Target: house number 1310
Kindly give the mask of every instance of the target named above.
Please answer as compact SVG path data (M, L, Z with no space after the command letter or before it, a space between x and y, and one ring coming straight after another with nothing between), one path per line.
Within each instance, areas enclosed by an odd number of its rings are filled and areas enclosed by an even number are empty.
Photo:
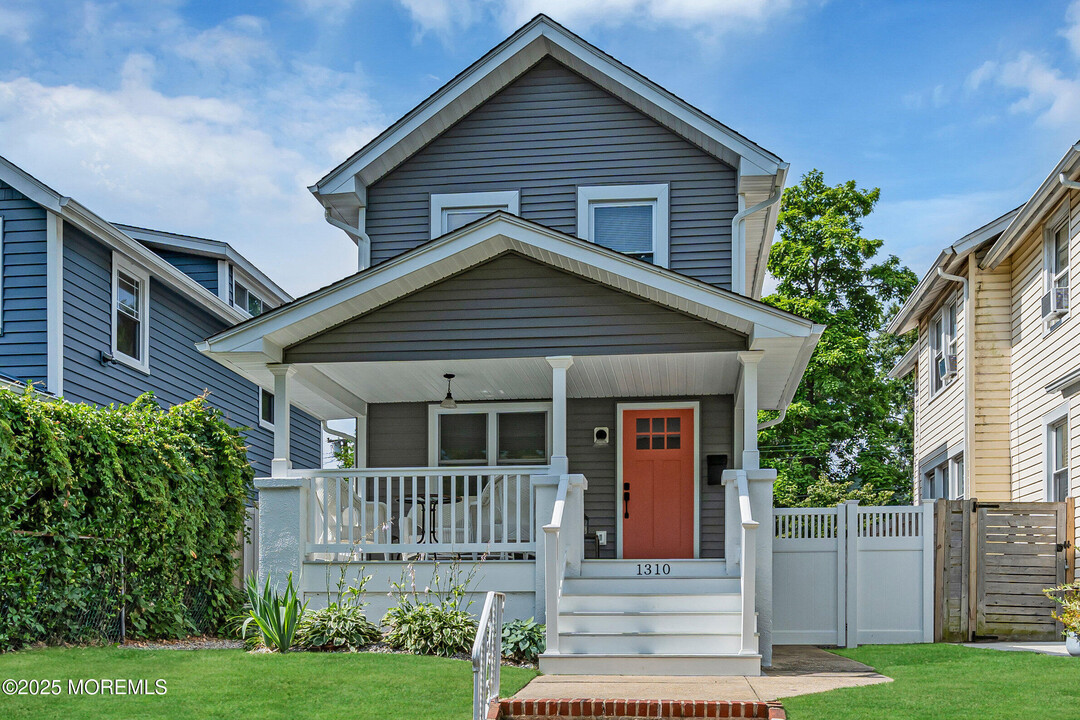
M670 565L666 563L662 564L656 563L637 563L637 576L669 575L671 570Z

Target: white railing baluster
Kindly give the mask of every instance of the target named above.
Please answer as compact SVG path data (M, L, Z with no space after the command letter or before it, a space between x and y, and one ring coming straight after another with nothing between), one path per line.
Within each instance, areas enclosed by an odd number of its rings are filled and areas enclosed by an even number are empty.
M487 720L490 703L498 700L501 676L501 651L503 615L505 604L505 594L496 592L488 592L479 619L471 656L473 672L474 691L473 698L473 720Z

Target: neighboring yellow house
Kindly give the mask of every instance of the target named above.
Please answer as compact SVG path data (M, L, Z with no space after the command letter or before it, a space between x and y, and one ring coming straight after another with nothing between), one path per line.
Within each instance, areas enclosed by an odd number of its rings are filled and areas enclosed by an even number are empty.
M1073 145L1026 204L981 227L942 251L888 329L896 335L918 329L918 341L890 373L896 378L916 373L913 493L917 501L933 498L977 498L981 501L1029 501L1062 500L1077 492L1070 479L1071 451L1080 444L1080 385L1080 319L1071 312L1071 269L1080 256L1080 143Z

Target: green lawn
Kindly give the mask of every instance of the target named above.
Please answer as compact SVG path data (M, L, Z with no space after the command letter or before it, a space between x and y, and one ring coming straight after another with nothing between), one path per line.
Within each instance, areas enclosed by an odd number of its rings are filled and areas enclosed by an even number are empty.
M1080 718L1080 658L1054 657L1024 652L1006 652L939 644L932 645L867 646L837 652L873 667L879 672L894 679L891 683L783 699L790 720L840 720L874 718L913 720L965 719L992 720L1014 720L1030 718Z
M179 718L185 720L208 718L279 718L293 720L298 718L435 720L468 718L471 711L472 689L471 665L465 661L403 655L302 653L250 655L240 650L142 650L111 648L53 648L0 655L0 679L59 679L66 694L56 697L0 696L0 719L26 718L74 720L78 718ZM67 696L68 680L89 678L146 679L151 688L158 678L166 680L167 693L163 696ZM502 695L516 692L538 673L530 670L508 667L502 668Z

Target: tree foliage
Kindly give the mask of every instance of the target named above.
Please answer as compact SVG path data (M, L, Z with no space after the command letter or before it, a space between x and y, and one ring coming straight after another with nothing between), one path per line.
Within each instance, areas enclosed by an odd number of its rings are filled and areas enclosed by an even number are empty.
M910 380L890 380L886 374L908 348L912 340L885 334L885 325L917 283L917 277L893 255L881 256L882 240L863 238L862 221L871 213L880 196L879 189L860 189L853 180L830 187L819 170L813 170L784 192L778 223L779 239L772 248L767 270L779 281L775 293L765 298L767 303L827 326L783 422L762 432L759 438L763 464L777 468L776 501L780 506L822 506L853 498L868 504L909 502L911 494L912 429Z
M201 398L162 411L149 393L127 406L100 408L65 402L47 402L33 395L0 390L0 651L36 641L86 641L86 617L94 608L126 606L128 635L144 637L171 637L212 629L236 612L238 596L232 585L238 534L242 531L253 475L241 434Z

